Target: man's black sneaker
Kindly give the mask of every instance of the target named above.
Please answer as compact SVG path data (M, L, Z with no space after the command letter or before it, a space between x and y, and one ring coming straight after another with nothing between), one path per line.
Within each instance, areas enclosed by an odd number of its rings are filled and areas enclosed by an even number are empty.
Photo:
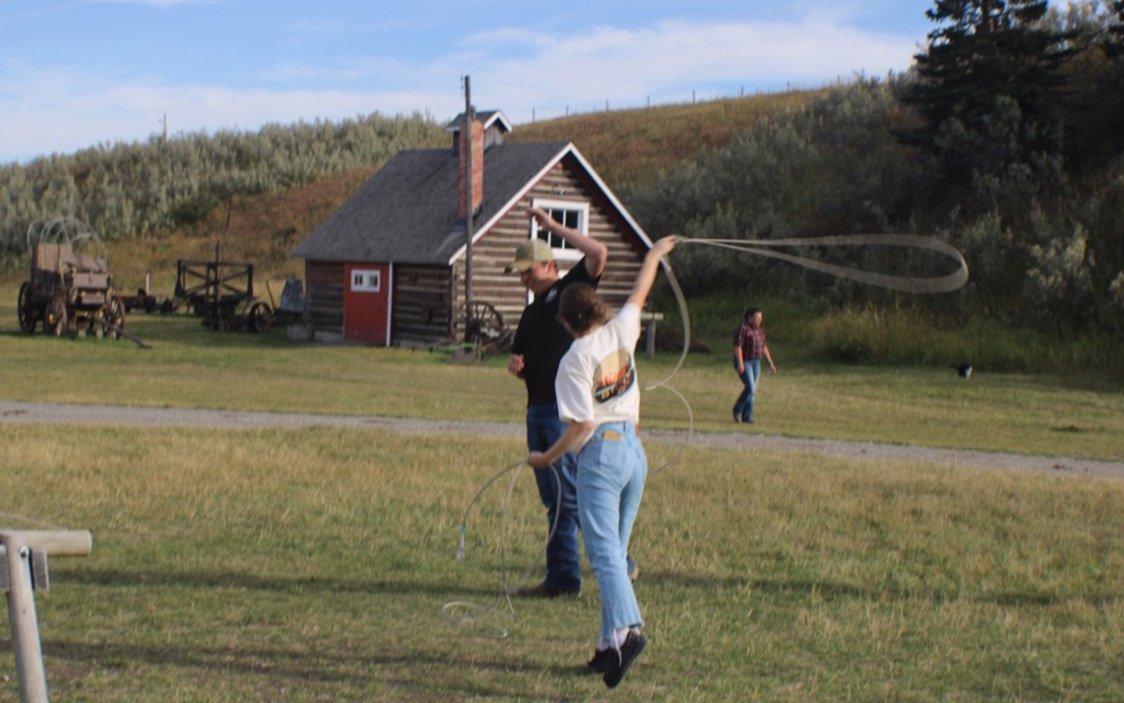
M614 688L620 683L646 645L646 637L637 631L631 630L619 651L612 648L605 650L610 654L604 674L603 679L607 687Z
M616 652L609 648L602 650L596 650L592 658L587 663L587 668L593 672L602 673L606 671L611 652L616 657Z
M524 587L516 589L515 595L519 597L538 598L552 599L562 596L575 597L580 594L580 589L562 589L551 585L544 581L537 585L530 587Z

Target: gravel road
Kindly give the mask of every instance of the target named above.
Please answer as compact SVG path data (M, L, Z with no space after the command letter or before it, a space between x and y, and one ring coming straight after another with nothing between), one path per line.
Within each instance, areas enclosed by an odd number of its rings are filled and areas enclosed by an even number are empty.
M523 436L523 424L406 418L187 409L15 402L0 400L0 425L43 424L60 423L101 426L178 427L206 427L228 429L271 428L299 428L317 426L334 426L378 429L403 433L432 434L448 433L519 438ZM804 452L844 458L927 462L940 465L1049 472L1058 475L1124 478L1124 463L1062 457L1037 456L820 439L805 439L736 432L695 433L689 438L692 445L729 449L761 449L773 451ZM683 432L649 430L644 432L645 441L680 443L686 438Z

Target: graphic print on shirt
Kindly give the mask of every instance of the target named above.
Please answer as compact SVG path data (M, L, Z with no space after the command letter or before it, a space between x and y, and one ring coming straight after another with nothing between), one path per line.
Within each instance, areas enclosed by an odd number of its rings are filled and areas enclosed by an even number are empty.
M601 361L594 373L594 398L600 403L605 403L625 393L634 385L636 374L632 357L627 349L619 349Z

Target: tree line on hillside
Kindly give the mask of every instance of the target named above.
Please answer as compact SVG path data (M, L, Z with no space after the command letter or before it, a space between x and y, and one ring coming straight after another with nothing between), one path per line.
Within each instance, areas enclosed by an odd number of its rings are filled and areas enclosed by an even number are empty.
M951 319L981 312L1008 324L1029 324L1066 337L1090 331L1124 332L1124 1L1072 3L1063 13L1047 9L1045 0L938 0L927 17L939 24L909 73L884 81L861 79L737 136L728 145L665 173L655 185L622 195L640 221L700 239L770 239L856 233L908 232L935 236L961 249L969 262L972 279L962 294L909 302L937 307ZM766 260L709 247L683 247L676 273L692 293L730 292L745 298L776 294L829 306L845 304L903 304L899 296ZM932 275L940 262L903 260L900 250L865 248L803 253L848 265L903 274Z
M60 216L74 217L88 224L107 242L194 223L234 196L275 192L307 184L320 178L382 163L402 149L429 146L447 138L443 128L423 115L385 117L377 113L337 123L320 121L292 126L268 125L255 133L224 132L188 134L166 139L157 135L142 143L121 143L98 146L69 155L54 155L0 168L0 268L9 267L26 258L28 230Z

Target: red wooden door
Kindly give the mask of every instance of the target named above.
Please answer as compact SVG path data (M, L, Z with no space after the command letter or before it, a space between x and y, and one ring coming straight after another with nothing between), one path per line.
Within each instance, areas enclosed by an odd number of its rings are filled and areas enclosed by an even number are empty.
M390 311L392 282L390 278L390 266L386 264L346 264L344 272L344 338L388 347L391 340L389 324L391 319Z

